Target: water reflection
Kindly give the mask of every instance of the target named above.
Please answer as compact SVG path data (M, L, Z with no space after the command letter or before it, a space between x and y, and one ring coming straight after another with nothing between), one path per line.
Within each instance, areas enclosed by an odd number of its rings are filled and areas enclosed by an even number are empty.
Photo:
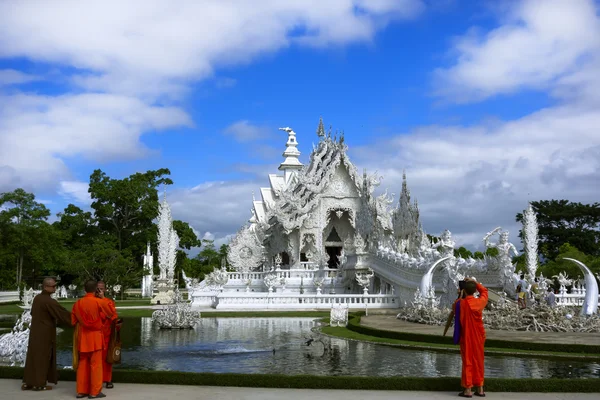
M417 376L436 377L447 376L458 377L460 373L460 354L401 349L366 343L332 339L332 350L324 355L322 346L315 345L305 346L305 338L318 323L311 318L203 318L195 330L162 331L153 326L150 318L126 318L122 334L124 352L122 365L116 368L229 373L264 373L369 376ZM567 361L495 356L486 356L486 376L509 378L566 378L577 377L600 378L600 364L583 361ZM71 333L67 331L59 336L58 362L62 365L71 365Z

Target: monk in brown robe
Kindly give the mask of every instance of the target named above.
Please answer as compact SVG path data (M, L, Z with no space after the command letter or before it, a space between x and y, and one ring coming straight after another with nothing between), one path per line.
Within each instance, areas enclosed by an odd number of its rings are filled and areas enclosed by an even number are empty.
M101 392L102 386L102 356L104 341L102 332L105 321L113 317L112 313L98 297L104 297L97 290L97 281L90 280L85 283L86 295L75 303L72 310L72 323L77 327L74 339L74 351L78 351L77 380L76 384L77 392L77 398L102 398L107 396Z
M31 321L27 355L22 386L22 390L50 390L53 386L47 386L47 382L57 384L58 378L56 363L56 328L57 322L62 325L71 326L70 313L55 300L49 296L56 291L56 281L52 278L44 278L42 285L42 292L35 297L32 303L31 310L32 321Z
M116 329L120 331L121 325L119 322L114 300L106 296L105 292L106 290L106 284L102 281L98 281L98 293L103 293L103 298L98 294L100 301L105 303L105 307L109 308L113 314L113 318L106 320L103 326L103 330L104 346L102 355L103 369L103 381L107 389L114 388L114 384L112 382L112 369L113 365L107 362L107 358L108 350L113 324L116 324Z
M482 312L488 302L488 290L484 286L468 277L464 286L464 291L465 297L459 300L460 340L460 348L462 363L461 385L464 389L458 396L471 398L474 394L480 397L486 397L483 389L484 381L484 344L486 336L482 318ZM475 292L479 292L479 298L473 296ZM473 393L472 388L473 386L477 387L477 391Z

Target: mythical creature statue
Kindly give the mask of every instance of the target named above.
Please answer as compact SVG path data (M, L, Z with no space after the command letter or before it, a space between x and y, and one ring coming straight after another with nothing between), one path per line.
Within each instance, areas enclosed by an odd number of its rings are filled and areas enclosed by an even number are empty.
M503 287L504 291L510 294L515 294L515 289L514 284L512 279L515 267L512 263L511 251L517 257L519 253L514 245L509 242L509 231L500 232L502 227L497 227L483 238L486 248L496 248L499 253L497 257L501 271L502 271ZM499 239L497 243L490 242L489 238L497 232L499 236Z

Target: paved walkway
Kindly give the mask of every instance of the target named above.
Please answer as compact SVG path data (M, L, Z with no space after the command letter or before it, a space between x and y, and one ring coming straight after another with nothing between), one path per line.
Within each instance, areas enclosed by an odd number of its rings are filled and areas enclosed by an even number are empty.
M300 389L280 389L225 387L195 386L163 385L116 384L114 389L104 389L107 400L163 400L169 398L195 399L242 400L279 400L283 398L287 400L313 399L344 400L381 400L388 399L433 400L457 398L458 390L454 392L398 391L352 390ZM75 382L61 382L50 391L42 392L20 391L20 381L16 380L0 379L0 392L5 399L33 399L38 400L75 399ZM598 393L564 393L488 393L487 398L507 400L521 400L525 399L540 400L570 400L576 396L577 400L596 400L600 397Z
M580 333L546 332L512 331L486 330L486 335L488 339L528 342L540 342L570 345L571 344L577 344L600 345L600 336L596 333ZM370 315L361 317L361 325L378 329L392 331L424 334L439 335L443 334L444 327L440 326L428 325L408 322L397 319L395 315ZM447 336L452 336L452 330L450 330Z

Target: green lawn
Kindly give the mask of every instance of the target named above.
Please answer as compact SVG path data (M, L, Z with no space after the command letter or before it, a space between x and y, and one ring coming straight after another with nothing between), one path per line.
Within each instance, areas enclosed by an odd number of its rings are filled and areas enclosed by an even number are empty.
M384 345L388 345L402 347L408 347L417 349L441 351L459 353L460 349L457 345L453 345L402 340L372 336L363 334L341 327L325 326L321 328L321 332L327 335L351 340L355 340L375 343ZM600 360L600 354L576 353L554 352L545 351L523 350L487 347L485 349L486 355L506 355L526 357L547 358L565 358L576 359L587 358L596 360Z

